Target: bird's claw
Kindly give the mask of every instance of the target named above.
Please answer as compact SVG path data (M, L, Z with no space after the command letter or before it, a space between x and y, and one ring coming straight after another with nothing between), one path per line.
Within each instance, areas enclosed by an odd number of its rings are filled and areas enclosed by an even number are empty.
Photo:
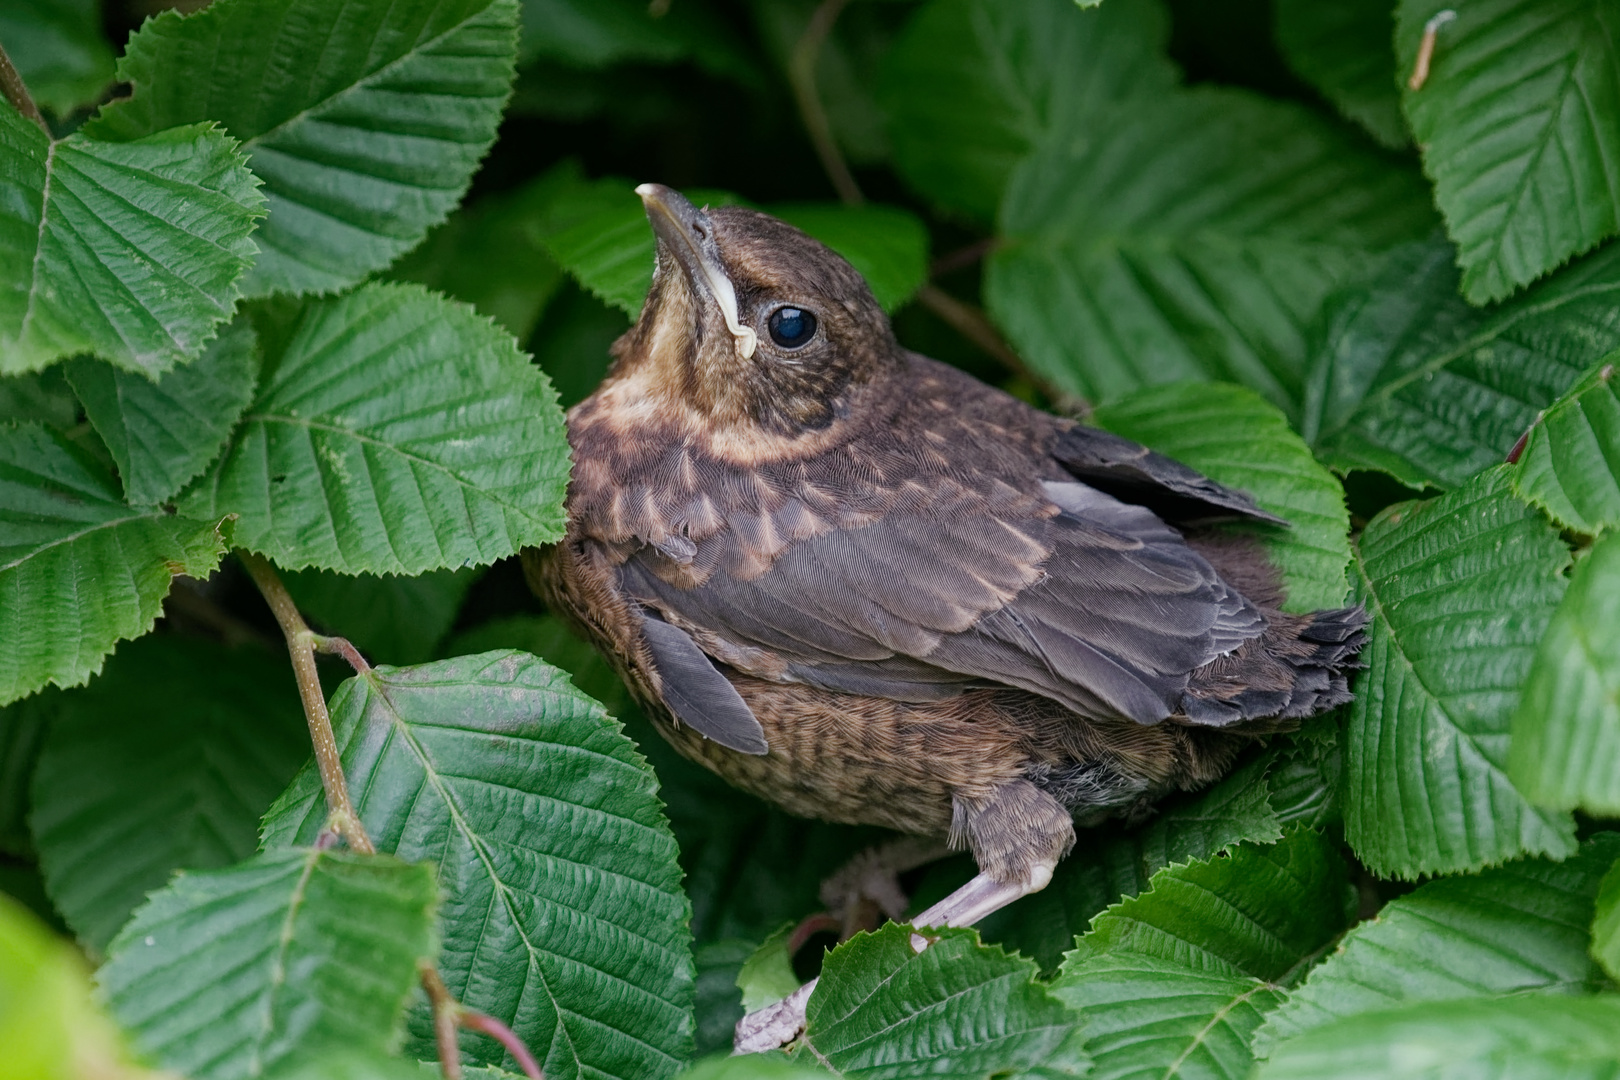
M813 980L799 988L795 993L773 1004L744 1016L735 1027L734 1054L760 1053L784 1046L798 1038L805 1030L806 1004L818 980Z

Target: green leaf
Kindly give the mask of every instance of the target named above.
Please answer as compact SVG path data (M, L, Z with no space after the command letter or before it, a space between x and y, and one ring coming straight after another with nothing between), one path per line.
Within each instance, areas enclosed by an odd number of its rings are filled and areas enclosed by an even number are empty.
M527 342L543 312L564 281L563 272L540 243L540 229L555 197L568 186L578 182L578 166L567 162L546 172L517 191L487 197L464 207L431 232L420 247L403 256L388 273L392 278L419 282L470 304L505 327L518 340Z
M1519 495L1545 510L1558 524L1590 535L1620 524L1620 402L1614 382L1615 369L1612 362L1600 362L1532 426L1513 481Z
M824 1080L827 1075L825 1071L792 1061L780 1054L734 1056L725 1054L699 1060L679 1075L679 1080Z
M182 874L148 901L114 941L96 980L109 1009L141 1052L159 1065L198 1080L250 1077L339 1047L357 1053L383 1053L396 1041L399 1014L417 979L417 961L435 956L434 915L438 894L431 865L409 865L393 857L291 848L262 854L228 869Z
M611 345L627 328L622 310L609 306L569 280L549 307L530 344L537 360L556 388L563 408L568 409L591 394L601 382L609 366Z
M1351 929L1339 946L1271 1016L1253 1044L1258 1056L1265 1057L1280 1042L1347 1016L1434 1000L1532 992L1585 993L1600 988L1601 975L1587 955L1588 933L1600 878L1620 853L1620 834L1604 833L1583 844L1578 854L1560 864L1543 858L1516 861L1476 876L1438 879L1386 904L1375 918Z
M1388 0L1345 0L1328 4L1303 0L1277 0L1273 7L1276 40L1291 70L1325 96L1343 115L1363 126L1380 144L1396 150L1411 142L1402 113L1393 53L1394 17Z
M35 103L62 118L83 106L91 105L113 81L113 52L101 32L102 22L99 0L0 0L0 39Z
M256 337L247 321L240 318L227 326L196 361L163 375L157 382L89 358L77 358L66 365L67 375L91 422L116 461L127 500L137 505L156 504L171 498L216 457L252 396L259 369Z
M913 952L910 928L890 923L873 934L860 933L831 952L806 1006L806 1030L799 1045L839 1075L868 1078L944 1077L969 1079L1035 1069L1048 1076L1081 1076L1086 1070L1087 1058L1080 1048L1079 1016L1053 998L1037 980L1034 963L979 944L973 930L930 931L936 942L919 953Z
M1620 980L1620 861L1617 861L1602 879L1595 902L1592 936L1591 955L1599 962L1610 978Z
M738 938L695 944L693 952L695 972L694 1014L695 1026L694 1051L699 1055L724 1051L729 1053L733 1045L735 1024L745 1015L738 983L740 969L754 951L752 943Z
M777 205L769 208L771 213L841 253L865 279L883 310L891 312L909 300L928 279L928 234L923 222L911 213L894 207L873 205L855 207L807 203Z
M57 705L56 692L48 690L0 708L0 854L23 857L32 854L32 837L26 819L29 808L29 788L44 737Z
M1249 386L1280 406L1291 407L1303 391L1307 330L1329 292L1373 272L1383 249L1423 236L1431 226L1431 210L1420 180L1302 108L1235 90L1204 88L1134 100L1102 117L1053 132L1013 174L999 217L1004 241L986 263L985 294L990 310L1030 368L1060 391L1103 402L1145 385L1191 379L1233 381Z
M1457 248L1464 295L1475 305L1501 299L1617 232L1620 195L1613 173L1620 137L1606 119L1620 109L1620 74L1611 37L1620 9L1612 0L1493 0L1459 7L1461 15L1439 29L1429 78L1420 90L1403 90L1403 107L1435 189L1435 199ZM1438 0L1404 0L1397 6L1396 53L1402 73L1412 71L1426 22L1445 6Z
M1250 977L1215 971L1196 970L1149 955L1127 952L1094 957L1067 971L1052 987L1053 995L1080 1010L1086 1019L1086 1048L1094 1060L1090 1080L1121 1080L1140 1077L1244 1080L1253 1061L1248 1045L1251 1035L1282 996L1280 989Z
M552 256L590 292L634 318L638 316L652 279L656 243L641 202L630 183L612 178L583 184L556 197L542 239ZM866 278L880 304L890 311L906 301L927 278L927 232L921 222L906 210L876 205L849 207L834 204L798 203L768 209L846 258ZM725 192L696 189L685 193L695 204L719 206L744 204L743 199Z
M416 574L426 570L492 562L525 546L559 540L563 522L561 503L569 469L560 410L545 378L498 328L469 309L410 285L371 283L343 297L305 301L284 344L265 339L265 376L223 456L179 501L184 512L199 516L238 514L234 542L292 569L313 566L349 573Z
M938 205L988 224L995 216L1006 183L1015 166L1056 129L1068 129L1076 117L1092 123L1130 96L1167 90L1177 83L1177 70L1162 54L1169 37L1169 18L1159 2L1112 3L1087 12L1043 0L932 0L914 16L886 59L878 96L889 114L889 133L896 169L910 186Z
M460 202L474 171L491 146L515 69L517 0L403 0L380 5L362 0L228 0L187 16L170 11L148 20L132 38L118 66L118 80L134 84L134 96L108 106L84 130L99 138L128 139L203 119L218 121L240 140L268 200L269 216L256 236L261 253L244 286L248 294L327 292L349 287L413 247Z
M321 570L307 570L284 574L283 580L301 611L322 630L348 638L372 661L397 664L416 663L433 658L437 647L452 626L468 590L480 574L477 570L438 570L412 577L363 575L349 576Z
M1620 245L1609 246L1505 303L1485 310L1471 308L1456 294L1457 278L1451 245L1438 240L1401 249L1369 287L1344 292L1327 310L1312 345L1302 431L1328 465L1340 470L1378 468L1413 486L1457 487L1479 471L1504 460L1517 438L1591 365L1620 346Z
M1302 730L1280 738L1278 759L1267 775L1268 801L1281 824L1301 824L1315 829L1342 822L1343 815L1341 794L1343 763L1338 741L1339 710L1306 723Z
M36 424L0 428L0 597L0 704L20 698L46 685L74 686L100 670L102 658L119 639L139 636L152 628L174 574L205 577L217 567L226 543L214 524L171 515L157 508L131 508L121 500L116 480L62 437Z
M647 1078L672 1075L691 1050L693 973L675 843L659 809L652 773L601 707L571 687L565 674L526 654L506 650L400 669L380 668L345 683L331 702L337 740L356 805L377 846L406 858L437 860L445 894L441 974L458 1001L507 1022L524 1039L551 1080L588 1075ZM307 767L265 819L266 847L313 840L327 819L317 775ZM431 1019L420 1001L409 1013L410 1050L425 1057L434 1055ZM464 1034L461 1048L482 1063L501 1064L506 1054L488 1037Z
M1620 635L1615 632L1620 625L1620 533L1606 533L1576 565L1568 588L1541 640L1512 721L1512 740L1507 762L1509 776L1522 794L1540 806L1561 809L1579 808L1604 817L1620 812Z
M60 430L72 427L79 418L79 403L59 365L40 372L0 378L0 423L23 422L43 422Z
M230 649L197 639L155 636L123 645L86 689L59 696L33 779L31 823L49 895L68 923L89 948L103 950L148 892L164 885L175 870L224 867L255 852L259 819L309 755L309 738L286 657L249 648Z
M0 375L33 371L75 353L92 352L111 363L153 377L196 356L241 295L238 283L257 249L249 237L265 203L235 141L209 123L175 128L126 143L101 142L78 133L55 143L9 106L0 109Z
M1066 961L1060 982L1089 958L1107 954L1144 954L1197 971L1249 976L1269 982L1290 982L1345 926L1354 910L1346 863L1331 843L1312 830L1294 829L1273 846L1244 843L1227 854L1166 867L1154 875L1147 891L1119 902L1097 916Z
M736 23L708 6L688 3L652 10L641 0L523 0L519 62L526 65L541 58L575 68L597 68L626 63L668 64L690 59L707 72L753 85L763 81L752 46L739 36Z
M93 1004L82 956L67 942L57 938L19 903L0 894L0 1046L5 1047L5 1059L0 1064L8 1080L160 1080L157 1076L131 1066L115 1028Z
M1349 562L1349 518L1341 485L1316 459L1276 408L1251 390L1231 385L1184 383L1145 389L1095 411L1092 422L1176 459L1226 485L1248 492L1263 508L1289 521L1292 527L1234 526L1231 530L1259 536L1286 586L1286 611L1306 612L1343 605L1348 586L1345 575Z
M753 1012L788 996L798 989L801 983L792 966L792 958L787 948L796 924L785 923L765 939L742 964L736 978L736 985L741 992L741 1003L744 1012Z
M1533 808L1507 778L1508 726L1537 646L1564 591L1569 553L1547 521L1513 497L1505 470L1499 467L1440 499L1392 506L1368 525L1357 544L1355 596L1371 614L1371 634L1344 737L1347 795L1346 836L1362 862L1376 874L1400 877L1471 870L1526 854L1569 855L1574 849L1573 822L1565 815Z
M1615 1060L1620 1057L1620 994L1585 999L1539 998L1468 999L1421 1004L1394 1011L1352 1017L1284 1044L1256 1074L1256 1080L1340 1080L1345 1077L1377 1077L1389 1080L1607 1080L1615 1075Z

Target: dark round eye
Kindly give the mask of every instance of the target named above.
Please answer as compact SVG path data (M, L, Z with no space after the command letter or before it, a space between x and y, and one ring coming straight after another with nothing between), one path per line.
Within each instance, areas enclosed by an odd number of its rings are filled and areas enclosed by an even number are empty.
M781 348L792 349L805 345L814 335L817 325L817 318L809 311L794 307L782 307L773 312L768 318L768 329L771 339Z

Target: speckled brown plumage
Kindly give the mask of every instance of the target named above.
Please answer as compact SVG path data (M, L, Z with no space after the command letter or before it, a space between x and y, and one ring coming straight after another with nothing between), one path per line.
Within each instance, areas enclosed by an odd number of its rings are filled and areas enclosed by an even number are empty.
M525 559L534 588L609 654L665 736L683 753L738 785L797 814L941 837L972 848L983 873L1036 886L1073 841L1072 824L1140 813L1169 791L1200 787L1221 775L1245 740L1347 699L1343 672L1363 639L1359 610L1283 615L1275 578L1258 547L1206 526L1220 516L1270 519L1244 497L1125 441L1040 412L956 370L899 348L863 281L840 257L779 221L738 207L703 213L658 188L648 204L661 241L654 284L638 324L617 343L609 379L568 416L575 461L565 542ZM792 350L771 339L769 315L786 304L816 315L814 340ZM726 288L733 288L736 326L727 321Z

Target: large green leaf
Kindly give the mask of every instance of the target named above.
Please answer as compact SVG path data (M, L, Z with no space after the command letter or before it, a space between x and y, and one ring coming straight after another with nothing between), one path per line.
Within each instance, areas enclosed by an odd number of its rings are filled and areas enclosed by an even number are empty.
M91 949L102 950L149 891L162 887L175 870L230 866L255 852L259 819L309 755L309 740L286 657L248 648L233 650L197 639L153 636L123 645L86 689L56 697L54 715L33 778L31 824L49 894L69 925Z
M259 369L256 338L247 319L239 319L225 328L196 361L163 375L157 382L90 358L77 358L66 365L67 375L90 420L116 462L128 502L139 505L160 503L172 497L215 458L252 396Z
M256 237L262 252L244 286L249 294L333 291L353 284L414 246L456 206L493 140L515 69L517 0L396 0L386 5L357 0L223 0L189 16L170 11L151 19L130 39L117 78L134 86L133 96L105 108L85 129L96 137L129 139L183 123L215 119L240 140L268 199L269 215Z
M1343 605L1348 586L1345 575L1349 560L1349 518L1341 485L1315 458L1279 411L1253 391L1232 385L1185 383L1147 388L1095 411L1092 422L1176 459L1222 483L1250 493L1263 508L1289 521L1291 528L1233 527L1260 537L1286 588L1286 610L1304 612Z
M612 178L582 184L554 198L542 238L551 255L589 291L634 318L638 315L652 279L656 244L641 201L630 183ZM835 204L797 203L769 209L840 254L865 276L877 300L889 311L906 302L926 278L927 233L921 222L906 210L876 205L849 207ZM744 201L724 191L691 190L685 194L699 205L735 205Z
M1620 7L1611 0L1480 0L1455 6L1460 15L1439 30L1428 81L1419 89L1403 91L1403 106L1435 187L1435 198L1457 247L1464 295L1475 304L1498 300L1620 230L1620 191L1614 177L1620 134L1607 119L1620 109L1620 74L1613 35L1620 24ZM1427 21L1448 5L1438 0L1403 0L1397 7L1396 51L1402 71L1411 71Z
M1088 1061L1080 1046L1080 1016L1053 998L1036 978L1034 963L979 944L973 930L937 930L935 943L920 953L913 952L910 928L891 924L872 934L859 933L827 956L819 982L806 1005L806 1030L799 1042L799 1060L821 1062L840 1076L866 1078L946 1077L967 1080L1027 1071L1048 1077L1084 1075Z
M266 375L222 458L180 499L183 511L200 516L236 513L235 542L292 569L313 566L349 573L417 574L425 570L491 562L525 546L557 540L562 530L561 503L569 469L560 410L547 380L503 331L470 310L412 285L372 283L343 297L305 301L281 347L266 340Z
M1616 391L1614 363L1600 362L1532 426L1513 481L1518 494L1539 506L1563 526L1589 535L1620 524L1620 397Z
M1349 1018L1281 1045L1272 1059L1255 1073L1256 1080L1341 1080L1346 1077L1374 1077L1390 1080L1613 1080L1620 1057L1620 994L1585 999L1543 998L1468 999L1430 1003Z
M371 661L396 664L418 663L435 657L437 647L453 625L462 602L480 571L466 569L433 571L412 577L364 575L352 576L317 569L284 574L283 580L302 613L321 630L349 638Z
M1370 643L1361 655L1368 669L1359 679L1344 738L1347 792L1346 835L1362 862L1377 874L1404 877L1475 869L1526 854L1568 855L1575 846L1570 818L1531 806L1505 775L1509 724L1536 648L1564 591L1569 552L1543 517L1514 498L1502 467L1441 498L1391 507L1367 526L1357 546L1355 596L1372 615Z
M178 127L127 143L102 142L77 133L55 143L8 105L0 109L0 375L32 371L75 353L92 352L113 364L154 376L196 356L239 298L238 283L257 250L250 236L265 203L235 141L209 123Z
M574 68L596 68L632 62L667 64L689 59L707 71L752 85L762 81L756 50L738 34L737 23L706 4L685 3L654 10L641 0L523 0L519 63L548 60Z
M1200 1080L1245 1080L1252 1064L1249 1038L1282 996L1280 989L1253 977L1221 971L1195 969L1154 956L1128 952L1100 954L1068 969L1052 988L1053 995L1079 1009L1085 1018L1086 1048L1093 1058L1092 1080L1130 1080L1193 1078Z
M1603 817L1620 813L1620 631L1620 533L1606 533L1576 566L1568 588L1541 641L1512 722L1512 741L1507 763L1509 773L1520 792L1540 806L1565 809L1580 808Z
M1620 861L1617 861L1603 878L1596 898L1592 928L1591 954L1612 979L1620 980Z
M1586 842L1577 855L1560 864L1541 858L1517 861L1472 877L1451 877L1433 881L1383 906L1376 918L1352 928L1333 954L1271 1016L1255 1041L1256 1054L1266 1057L1279 1042L1349 1015L1393 1008L1417 1002L1484 995L1536 992L1583 993L1599 988L1602 976L1587 954L1589 929L1600 878L1620 853L1620 834L1606 833Z
M0 0L0 40L36 103L58 116L65 116L82 106L91 104L112 82L114 66L112 51L103 35L99 0Z
M217 567L225 539L212 523L167 514L158 507L133 508L122 502L116 479L59 435L39 425L0 426L0 648L0 703L10 702L48 684L75 686L100 669L101 661L118 640L141 635L152 627L175 574L205 577Z
M29 808L29 789L41 746L51 718L57 709L56 691L48 690L0 708L0 855L27 856L32 853L32 837L26 820Z
M879 95L889 114L889 134L897 170L912 187L941 206L988 223L993 219L1012 169L1056 127L1063 127L1073 117L1096 118L1127 97L1170 89L1178 79L1176 68L1162 55L1169 31L1167 14L1159 0L1129 0L1082 13L1069 4L1044 0L931 0L913 18L886 60Z
M13 376L0 376L0 423L40 421L61 430L73 427L79 416L79 403L59 364L40 372Z
M196 1080L250 1078L333 1049L381 1053L396 1043L402 1007L416 982L418 959L433 959L438 945L434 931L437 891L431 866L407 864L390 856L362 856L334 851L291 849L264 853L228 869L182 874L142 906L114 943L97 979L109 1009L149 1060Z
M1341 0L1335 4L1308 0L1278 0L1273 4L1275 37L1290 68L1319 91L1347 117L1362 125L1374 138L1387 147L1399 149L1411 141L1401 111L1392 41L1395 25L1389 0Z
M1144 98L1051 134L1015 172L1000 210L1003 242L987 263L985 286L988 307L1032 370L1064 392L1106 402L1144 385L1188 379L1220 379L1249 385L1280 406L1293 407L1304 382L1307 329L1329 292L1374 270L1379 250L1425 235L1432 214L1420 180L1302 108L1236 90L1204 88Z
M1364 288L1349 290L1330 305L1313 341L1301 430L1328 464L1338 469L1381 469L1416 487L1429 483L1451 488L1502 459L1542 411L1572 386L1586 368L1620 346L1620 245L1611 246L1574 264L1508 302L1483 310L1471 308L1458 296L1452 246L1440 239L1398 251L1377 280Z
M782 1055L747 1055L743 1056L717 1055L696 1062L679 1076L679 1080L825 1080L826 1072L812 1066L792 1061Z
M601 707L572 688L565 674L526 654L506 650L401 669L380 668L345 683L332 700L333 723L357 807L377 846L409 859L435 859L446 896L440 971L457 1000L509 1023L525 1040L551 1080L588 1076L647 1078L672 1075L691 1051L693 972L675 843L661 814L651 772ZM270 847L315 839L327 815L313 768L300 776L265 820L265 844ZM410 1046L421 1056L433 1055L432 1020L421 1002L409 1013ZM505 1052L489 1038L464 1033L461 1047L481 1062L500 1064Z
M1346 864L1333 844L1312 830L1294 829L1273 845L1243 843L1229 853L1166 867L1154 875L1147 891L1119 902L1097 916L1065 961L1062 982L1094 956L1129 953L1151 956L1198 971L1247 976L1282 984L1297 978L1321 950L1343 930L1354 910Z

